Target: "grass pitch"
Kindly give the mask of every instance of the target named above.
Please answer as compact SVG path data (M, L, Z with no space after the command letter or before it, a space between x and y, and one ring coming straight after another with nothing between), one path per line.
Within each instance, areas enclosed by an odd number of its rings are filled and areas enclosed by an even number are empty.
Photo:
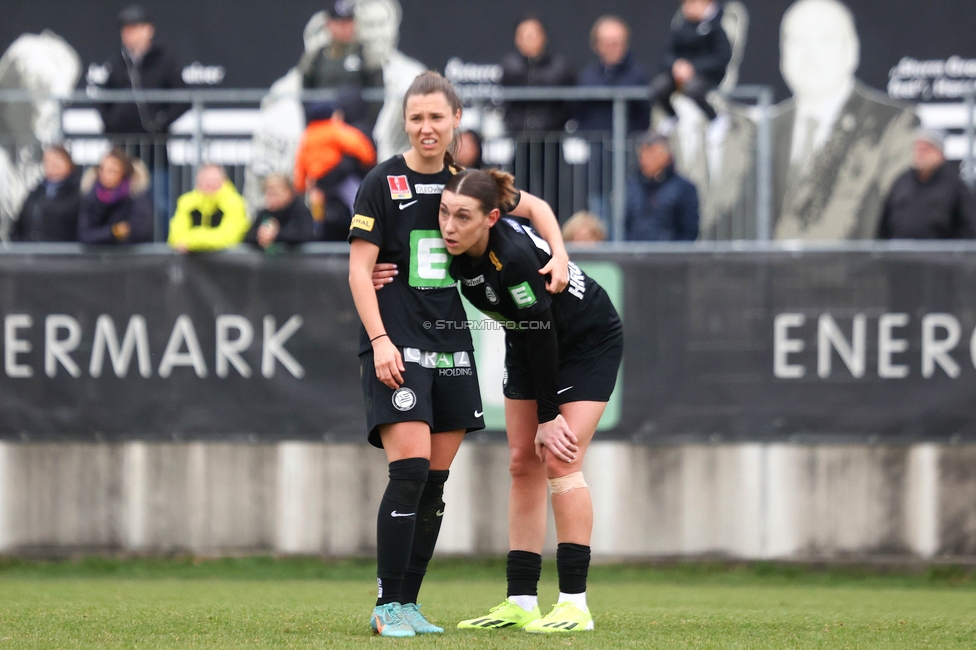
M371 636L366 623L375 597L371 565L365 562L325 563L312 560L257 559L215 560L152 560L39 563L0 560L0 648L292 648L409 646L415 648L895 648L971 648L976 646L976 581L970 572L940 568L919 574L884 575L851 569L812 570L768 565L686 565L664 568L598 565L591 570L589 598L597 630L572 636L540 637L516 631L462 632L452 629L458 620L486 612L504 596L504 565L500 562L435 561L422 595L425 613L448 630L442 637L393 640ZM546 564L539 598L545 609L555 600L554 566Z

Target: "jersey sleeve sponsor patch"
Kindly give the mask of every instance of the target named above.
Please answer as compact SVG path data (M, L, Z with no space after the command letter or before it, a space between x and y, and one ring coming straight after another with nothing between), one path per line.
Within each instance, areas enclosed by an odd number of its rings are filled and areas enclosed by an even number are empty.
M396 176L387 176L388 183L392 200L407 200L411 199L413 195L411 191L408 179L406 175L400 175Z
M350 226L350 230L357 228L371 233L375 224L375 219L364 215L357 214L353 218Z
M509 293L518 308L522 309L530 307L536 303L537 299L528 281L519 285L508 288Z

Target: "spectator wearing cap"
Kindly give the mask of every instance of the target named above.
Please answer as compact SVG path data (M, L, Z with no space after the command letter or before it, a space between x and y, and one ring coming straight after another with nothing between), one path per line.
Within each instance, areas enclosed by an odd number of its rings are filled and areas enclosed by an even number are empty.
M307 109L309 123L300 141L296 156L294 175L295 189L302 194L309 192L317 231L323 239L330 241L345 241L352 218L352 204L359 181L376 162L376 152L371 140L358 129L344 122L344 110L333 102L311 103ZM346 188L350 180L355 186L351 190Z
M337 0L326 9L327 15L325 26L329 36L327 45L304 55L298 66L303 78L303 87L307 89L354 89L358 91L373 88L384 89L383 67L370 67L364 58L362 44L357 40L354 12L355 3L351 0ZM370 102L361 120L349 122L365 133L372 133L382 103Z
M110 72L101 87L108 90L125 90L184 89L181 66L168 50L156 42L154 20L142 6L132 5L122 10L118 17L122 47L115 58L104 65ZM105 103L98 107L107 134L118 136L146 135L159 136L167 134L170 127L189 107L184 103L152 103L137 101L133 103ZM165 239L170 211L168 161L165 142L153 139L152 145L142 140L134 142L131 137L122 138L114 137L115 143L126 148L134 144L140 145L140 156L149 168L152 202L155 214L157 232Z
M138 4L125 8L118 16L122 46L117 56L106 64L109 74L102 87L111 90L179 89L185 87L181 74L181 67L173 56L155 40L155 26L149 13ZM138 101L134 103L108 103L98 106L107 134L166 134L171 125L188 107L184 104L151 104Z
M945 137L942 132L922 129L916 133L913 147L911 168L894 182L883 206L879 229L880 239L976 239L976 198L946 161L944 151Z
M696 188L692 183L675 172L673 159L667 138L659 134L651 132L641 136L637 143L638 173L628 180L626 223L626 240L631 241L695 241L699 232L699 202Z

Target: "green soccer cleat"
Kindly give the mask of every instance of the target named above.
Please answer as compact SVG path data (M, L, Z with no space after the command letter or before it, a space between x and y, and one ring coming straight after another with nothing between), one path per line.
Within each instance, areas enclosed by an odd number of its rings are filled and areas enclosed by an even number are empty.
M375 607L370 618L370 625L374 632L386 637L415 637L415 631L402 615L401 605L396 602Z
M572 602L562 602L555 605L552 611L544 617L530 623L524 628L527 633L567 633L594 630L594 624L590 611L582 609Z
M532 611L526 611L511 600L507 599L500 604L490 609L489 615L463 621L458 624L458 629L494 629L513 628L520 629L541 618L541 613L537 605Z
M401 605L401 616L413 629L416 634L439 634L444 632L444 629L429 622L420 611L421 605L412 603Z

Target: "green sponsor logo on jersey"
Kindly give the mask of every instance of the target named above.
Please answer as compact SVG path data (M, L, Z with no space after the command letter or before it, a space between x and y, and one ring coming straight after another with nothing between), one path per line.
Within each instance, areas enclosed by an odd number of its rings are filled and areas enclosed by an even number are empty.
M530 307L536 303L537 299L530 286L528 281L518 285L507 289L519 309Z
M447 251L439 230L413 230L410 236L410 258L409 285L415 288L437 288L453 286L455 282L449 275L448 270L452 257Z

